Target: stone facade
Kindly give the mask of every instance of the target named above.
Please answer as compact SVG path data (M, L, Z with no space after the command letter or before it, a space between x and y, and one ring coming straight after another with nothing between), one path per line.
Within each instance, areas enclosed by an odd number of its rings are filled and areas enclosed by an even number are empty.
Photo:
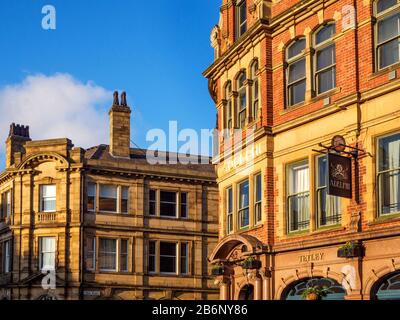
M75 147L69 139L57 139L36 141L30 139L29 128L12 124L7 142L6 169L0 176L0 188L2 211L0 226L0 250L2 266L0 270L0 299L210 299L218 297L218 289L210 278L207 258L217 243L217 210L218 196L214 167L209 164L172 165L166 164L149 164L146 159L146 150L130 149L130 107L114 103L110 111L110 145L101 145L87 149ZM167 204L162 203L164 194L177 196ZM154 191L155 196L153 203L150 194ZM168 211L168 216L163 215L166 206ZM175 156L166 152L165 157ZM154 252L148 249L154 244Z
M220 23L212 30L212 45L216 51L216 61L203 73L209 79L209 89L217 107L219 131L229 131L220 141L220 154L216 157L219 192L220 241L210 258L213 264L220 264L225 272L217 277L222 299L300 299L305 287L315 283L328 283L334 293L328 297L338 299L374 299L400 296L398 285L400 277L400 229L397 186L397 177L399 150L389 147L383 151L385 138L395 140L399 131L399 60L380 68L378 58L377 19L384 19L399 11L397 7L391 7L380 14L377 1L346 1L246 0L247 31L238 38L237 31L237 16L243 1L223 0ZM320 145L330 147L332 138L337 135L345 137L348 153L360 149L357 158L352 158L352 199L340 198L328 210L322 192L320 158L327 150ZM327 26L334 26L334 33L323 43L334 47L335 84L331 89L318 94L316 67L318 56L317 33ZM296 41L304 41L294 60L304 63L304 98L293 106L289 102L289 68L292 62L288 57ZM261 220L256 219L257 208L255 179L260 173L262 177ZM339 257L338 251L346 242L361 249L357 254ZM244 269L240 263L249 257L253 257L262 264L256 269ZM246 113L244 125L240 123L241 97L245 99ZM232 156L231 150L241 143L245 148ZM291 180L301 178L304 184L295 188ZM246 79L243 90L238 80L244 72ZM248 128L253 136L252 143L246 143L247 132ZM240 199L242 186L248 201ZM295 170L303 170L304 176L295 175ZM255 96L254 85L258 85L258 96ZM258 102L258 111L253 108L256 98ZM335 221L324 220L328 214ZM249 161L245 160L247 154L253 155ZM244 213L248 219L240 220ZM233 114L230 125L229 113ZM238 133L233 131L241 127Z

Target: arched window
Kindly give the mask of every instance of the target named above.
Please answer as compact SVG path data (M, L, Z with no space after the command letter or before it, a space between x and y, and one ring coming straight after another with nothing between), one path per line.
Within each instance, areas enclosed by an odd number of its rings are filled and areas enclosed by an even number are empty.
M313 278L306 278L294 283L283 291L281 299L286 300L303 300L303 294L306 289L312 287L319 286L317 287L327 288L327 295L324 297L322 297L322 300L343 300L346 293L345 289L336 281L330 278L323 278L315 277Z
M254 61L251 67L251 80L253 81L251 93L252 93L252 114L253 120L257 120L258 118L259 104L259 87L258 74L257 76L258 70L258 61Z
M304 53L305 53L306 42L304 38L301 38L294 42L287 48L286 57L287 68L286 69L286 84L287 106L292 106L305 101L306 83L306 61Z
M378 70L399 62L400 40L400 8L398 0L379 0L375 2L375 15L377 20L375 26L375 39L377 66Z
M239 39L247 30L247 9L246 0L238 0L236 6L236 11L235 15L236 15L235 19L236 25L236 39Z
M239 128L245 128L246 116L247 98L245 81L246 83L246 75L243 71L239 76L237 80L238 101L237 105L238 107L238 124Z
M231 129L233 125L232 120L232 85L230 81L226 84L225 89L225 97L226 103L224 113L224 120L225 118L224 127L226 129Z
M371 297L372 299L383 300L400 300L400 272L396 272L387 276L380 281L373 287Z
M335 24L331 23L324 26L317 31L314 36L314 47L315 51L314 56L314 87L317 95L321 94L330 90L336 87L336 55L335 44L333 40L333 37L335 33Z

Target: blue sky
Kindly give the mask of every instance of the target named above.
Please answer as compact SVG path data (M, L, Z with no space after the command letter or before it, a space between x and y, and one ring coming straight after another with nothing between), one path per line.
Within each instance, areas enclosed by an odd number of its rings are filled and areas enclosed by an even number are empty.
M134 128L132 137L139 146L146 147L145 135L148 129L155 128L168 129L168 120L177 120L179 129L188 128L213 128L215 124L215 108L207 90L207 81L201 74L213 61L213 52L209 42L211 28L218 22L220 0L169 1L165 0L144 1L124 0L46 0L0 0L0 40L2 44L0 52L0 96L3 89L3 101L2 114L6 111L6 119L0 123L3 128L5 123L24 121L31 126L31 137L35 139L64 135L66 131L54 129L46 132L40 119L33 120L33 124L29 123L30 118L15 112L26 113L22 106L8 103L17 95L21 95L20 104L30 100L30 108L41 111L39 104L46 99L46 90L58 91L51 87L57 83L62 85L70 82L86 88L100 88L105 91L96 95L97 99L89 99L96 109L106 113L113 99L108 93L116 89L127 91L129 102L134 112L132 122ZM43 30L41 26L43 5L51 4L56 8L57 30ZM81 109L71 108L73 115L62 112L69 121L86 116L83 103ZM41 86L36 91L32 91L38 74L48 80L49 87ZM62 103L63 94L55 98L52 109L43 109L43 119ZM58 82L51 78L58 74L68 76ZM98 125L108 133L108 124L100 121ZM7 130L2 129L0 139L5 140ZM11 104L14 108L8 119L7 111ZM98 138L97 143L109 143ZM35 99L31 99L31 92L35 92ZM85 119L83 123L90 123L92 119ZM66 101L76 102L78 98ZM75 130L71 129L72 137Z

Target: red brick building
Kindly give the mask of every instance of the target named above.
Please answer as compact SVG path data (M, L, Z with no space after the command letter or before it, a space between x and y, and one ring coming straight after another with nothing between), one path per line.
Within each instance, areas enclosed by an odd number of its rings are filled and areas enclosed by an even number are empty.
M218 128L221 133L219 153L216 157L220 198L220 241L210 258L220 286L221 299L303 299L315 288L325 286L330 288L324 299L400 299L400 125L398 119L400 112L399 73L400 63L400 3L395 0L330 1L260 0L223 0L220 21L212 30L211 43L215 51L215 62L203 73L209 80L209 89L218 111ZM334 193L333 173L350 179L351 197L338 196ZM334 161L329 154L341 154L349 167L333 167Z

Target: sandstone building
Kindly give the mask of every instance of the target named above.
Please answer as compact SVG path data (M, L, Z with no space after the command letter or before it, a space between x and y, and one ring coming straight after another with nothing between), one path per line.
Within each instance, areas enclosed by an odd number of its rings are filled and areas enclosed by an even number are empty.
M219 192L219 243L210 256L220 288L221 299L301 299L306 288L316 285L327 285L330 291L325 299L400 299L400 90L399 70L400 66L399 26L400 4L395 0L306 0L222 0L219 25L213 28L211 42L215 52L215 62L203 73L209 79L209 90L218 110L218 129L225 132L220 139L219 153L216 157ZM331 153L350 158L351 166L336 172L351 177L350 198L329 194L333 187L327 158L334 159ZM241 144L245 147L241 150L236 147Z
M110 144L97 146L86 150L73 145L69 139L31 140L28 127L12 124L6 143L6 169L0 176L1 211L0 232L0 299L210 299L218 297L218 291L209 275L207 258L217 242L217 217L218 195L213 165L207 164L149 164L146 158L146 150L130 148L130 110L124 93L120 103L116 92L109 114L110 128ZM159 153L160 157L174 157L173 153Z

